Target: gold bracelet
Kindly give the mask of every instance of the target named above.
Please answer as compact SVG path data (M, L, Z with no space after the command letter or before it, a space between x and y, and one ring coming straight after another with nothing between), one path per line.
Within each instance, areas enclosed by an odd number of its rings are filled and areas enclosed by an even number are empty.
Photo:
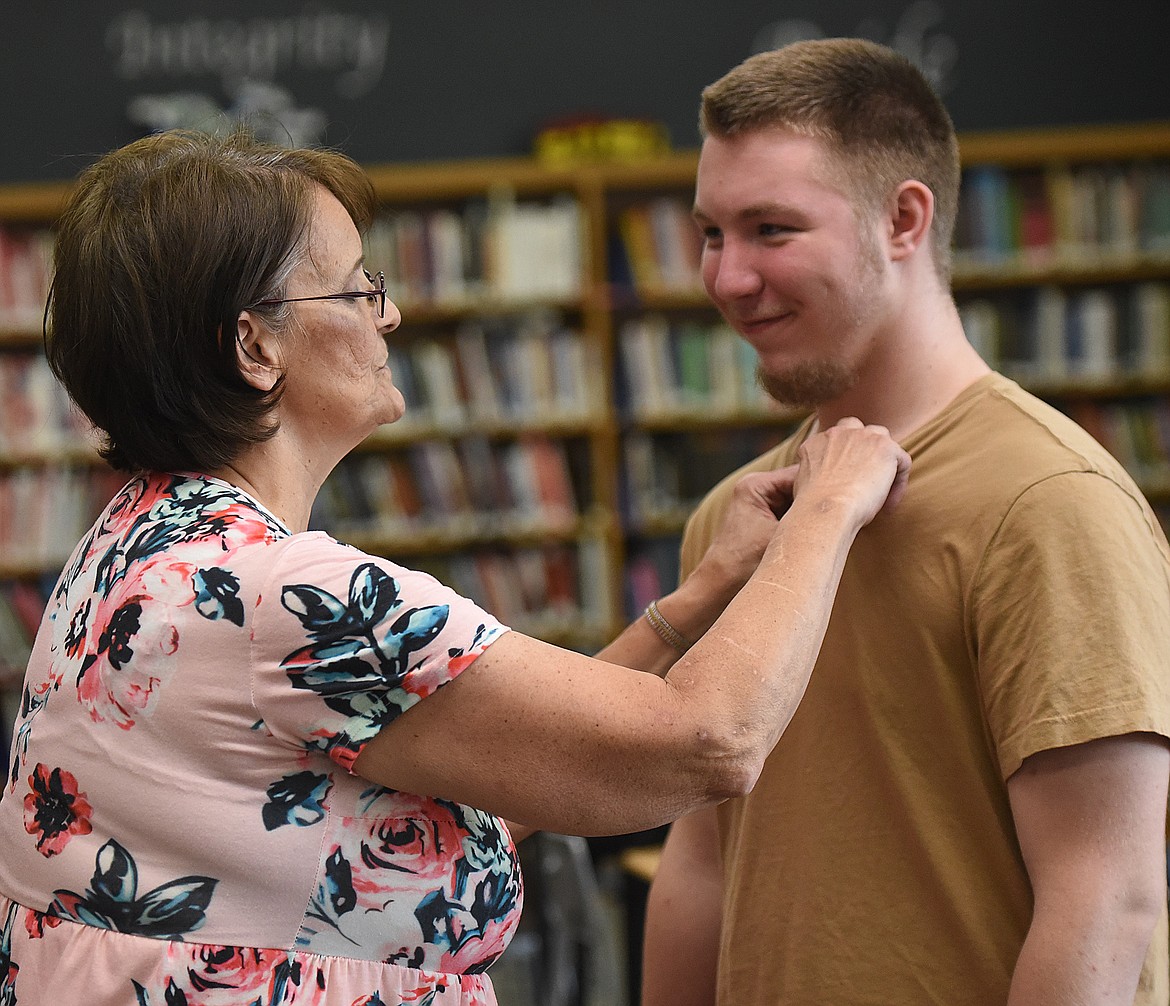
M686 652L689 646L682 634L666 620L659 610L656 601L652 600L645 608L644 615L651 627L662 640L678 652L682 653Z

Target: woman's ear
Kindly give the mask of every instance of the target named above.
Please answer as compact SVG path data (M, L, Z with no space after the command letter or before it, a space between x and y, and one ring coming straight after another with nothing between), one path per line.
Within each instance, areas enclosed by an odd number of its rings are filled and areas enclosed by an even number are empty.
M921 182L912 179L903 182L896 190L889 204L889 233L891 257L895 260L902 260L907 258L929 239L934 210L934 196L930 188Z
M246 310L241 312L237 320L235 335L237 364L239 371L247 382L262 391L271 391L284 371L280 353L280 343L276 335L253 314Z

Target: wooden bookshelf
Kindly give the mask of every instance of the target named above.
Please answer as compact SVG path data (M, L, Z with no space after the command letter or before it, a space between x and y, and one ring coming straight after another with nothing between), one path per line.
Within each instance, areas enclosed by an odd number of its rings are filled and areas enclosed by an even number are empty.
M693 247L668 249L670 283L641 284L622 240L638 215L644 243L648 208L656 203L658 228L682 235L692 198L697 152L683 151L629 162L549 167L527 158L369 167L369 173L388 220L377 247L397 261L369 260L397 276L411 255L412 228L435 226L442 240L478 241L509 212L560 250L528 263L535 276L438 275L433 263L411 280L415 293L398 301L405 319L390 344L413 367L449 355L456 378L446 392L458 407L431 415L421 406L401 424L380 431L348 459L381 458L409 468L412 451L433 440L498 452L535 436L559 444L572 471L572 513L557 522L485 521L483 511L387 532L375 519L338 521L332 529L365 548L442 570L489 554L529 562L540 548L570 549L577 565L577 602L549 619L529 618L524 629L586 649L597 648L624 625L629 587L623 573L651 553L669 557L687 511L701 491L765 443L777 441L800 417L716 393L723 364L670 376L684 340L690 348L726 339L698 281ZM1104 436L1138 438L1108 445L1121 457L1140 457L1138 479L1155 501L1170 502L1166 461L1170 448L1170 171L1170 122L971 134L959 138L964 170L996 170L1010 211L1013 187L1024 174L1043 176L1071 191L1081 185L1115 200L1122 216L1143 200L1161 200L1150 218L1133 216L1128 234L1042 247L958 248L953 287L964 316L998 334L993 363L1069 411L1091 408ZM481 325L516 371L500 371L494 393L504 398L549 365L515 348L534 317L574 335L592 381L587 406L570 415L538 410L510 413L498 403L489 410L461 382L457 344L469 326ZM1041 291L1051 312L1101 326L1116 345L1086 373L1075 359L1051 372L1009 355L1005 332L1021 328ZM0 187L0 228L49 227L68 187L49 184ZM59 446L44 451L0 450L0 474L32 465L82 465L92 453ZM23 323L6 325L0 301L0 357L39 354L40 334L27 304ZM0 580L35 579L52 570L0 556ZM647 326L655 329L648 357L630 356L629 340ZM630 389L640 381L661 397L664 408L643 409ZM670 589L668 573L657 583L643 576L640 590ZM572 263L554 282L542 284L562 257ZM541 208L563 222L541 231ZM471 482L483 475L473 464L461 476ZM1019 232L1019 220L1006 220L1004 234ZM1054 217L1043 224L1058 232L1065 224ZM1142 314L1145 329L1134 331L1133 314ZM481 250L464 248L469 260L483 259ZM668 361L648 369L637 359Z

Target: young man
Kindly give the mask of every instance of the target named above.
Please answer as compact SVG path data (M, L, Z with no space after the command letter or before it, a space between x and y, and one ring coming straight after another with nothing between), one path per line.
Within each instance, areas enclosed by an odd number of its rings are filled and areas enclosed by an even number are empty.
M760 379L777 400L812 407L814 415L793 437L743 471L789 464L803 438L847 415L887 427L914 459L910 487L900 508L879 517L856 538L807 694L750 795L675 823L650 895L643 1006L692 1004L974 1004L1168 1003L1165 820L1170 759L1170 569L1166 542L1153 514L1121 467L1072 422L988 368L966 341L949 288L949 247L960 181L956 138L943 105L914 66L889 49L856 39L799 43L751 58L704 91L695 215L705 235L703 282L722 314L758 352ZM683 545L683 574L698 561L730 497L734 476L711 492L688 526Z

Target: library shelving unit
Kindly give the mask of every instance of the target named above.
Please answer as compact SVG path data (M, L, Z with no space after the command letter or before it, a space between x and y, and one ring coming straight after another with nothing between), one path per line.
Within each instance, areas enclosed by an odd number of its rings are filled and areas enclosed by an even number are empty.
M769 406L756 386L750 350L721 324L698 284L698 239L689 216L697 154L691 150L633 162L548 166L527 158L369 168L383 211L367 242L367 262L384 270L405 321L389 338L392 370L409 403L406 419L377 433L344 461L321 493L313 526L372 551L433 572L527 632L582 649L597 649L650 598L672 586L681 524L699 496L722 476L782 437L798 417ZM1125 463L1165 515L1170 493L1170 122L961 136L964 177L953 286L970 337L991 363L1073 414ZM0 187L0 395L0 611L0 690L20 665L37 600L111 482L46 375L38 350L47 231L67 189L63 184Z

